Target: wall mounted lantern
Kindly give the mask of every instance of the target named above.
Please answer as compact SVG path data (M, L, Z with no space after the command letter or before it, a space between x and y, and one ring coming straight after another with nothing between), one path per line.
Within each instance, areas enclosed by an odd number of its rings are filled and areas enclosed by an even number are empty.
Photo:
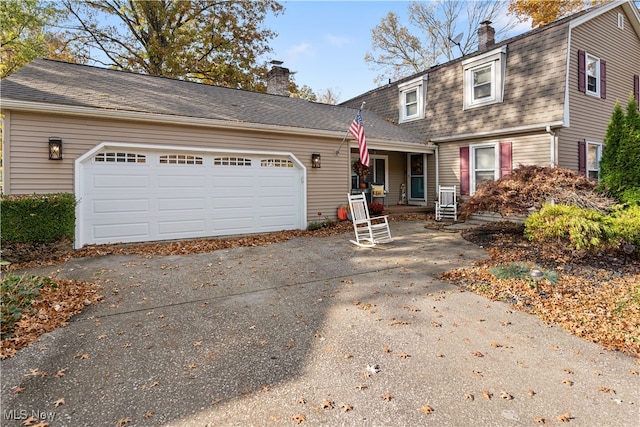
M57 137L49 137L49 160L62 160L62 142L61 138Z
M312 156L312 168L321 168L321 155L318 153L313 153Z

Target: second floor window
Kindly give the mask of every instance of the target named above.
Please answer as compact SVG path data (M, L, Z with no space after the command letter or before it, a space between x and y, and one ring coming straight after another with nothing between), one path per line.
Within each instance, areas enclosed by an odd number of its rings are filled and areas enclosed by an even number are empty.
M587 54L586 55L586 92L598 96L600 95L600 61L597 57Z
M475 57L463 60L464 110L490 104L499 103L503 102L503 89L506 60L506 45Z
M398 87L400 96L399 101L400 105L399 118L400 123L424 118L425 110L426 87L427 79L426 75L399 85Z

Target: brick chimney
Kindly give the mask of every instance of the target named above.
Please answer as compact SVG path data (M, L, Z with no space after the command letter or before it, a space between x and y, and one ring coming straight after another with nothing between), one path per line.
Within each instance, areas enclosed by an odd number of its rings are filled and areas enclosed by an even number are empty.
M290 97L289 84L290 70L281 66L284 62L275 60L270 62L272 65L272 69L267 74L267 93Z
M486 20L481 23L480 29L479 27L478 32L478 50L481 51L485 50L495 44L495 29L491 25L491 21Z

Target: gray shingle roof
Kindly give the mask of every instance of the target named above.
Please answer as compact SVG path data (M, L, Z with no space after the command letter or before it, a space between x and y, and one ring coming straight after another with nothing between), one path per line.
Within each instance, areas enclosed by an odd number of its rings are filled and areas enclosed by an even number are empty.
M315 103L300 99L196 83L43 59L36 59L1 82L1 94L3 101L14 100L106 110L116 110L256 124L327 131L346 132L355 116L356 110L348 107ZM392 141L408 143L424 143L423 139L366 110L362 112L367 139Z

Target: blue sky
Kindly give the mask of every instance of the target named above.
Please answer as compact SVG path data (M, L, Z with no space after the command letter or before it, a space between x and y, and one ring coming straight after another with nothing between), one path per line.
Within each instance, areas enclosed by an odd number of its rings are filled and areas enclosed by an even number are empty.
M317 95L329 89L338 94L339 101L344 101L376 87L373 81L378 72L371 70L364 60L365 54L371 51L371 31L390 11L394 11L406 23L407 8L410 1L299 1L281 1L285 8L284 13L276 17L271 16L266 20L265 26L280 34L270 43L273 50L268 59L284 61L283 66L296 73L293 78L299 86L306 85L311 87ZM514 35L530 28L526 23L514 31Z

